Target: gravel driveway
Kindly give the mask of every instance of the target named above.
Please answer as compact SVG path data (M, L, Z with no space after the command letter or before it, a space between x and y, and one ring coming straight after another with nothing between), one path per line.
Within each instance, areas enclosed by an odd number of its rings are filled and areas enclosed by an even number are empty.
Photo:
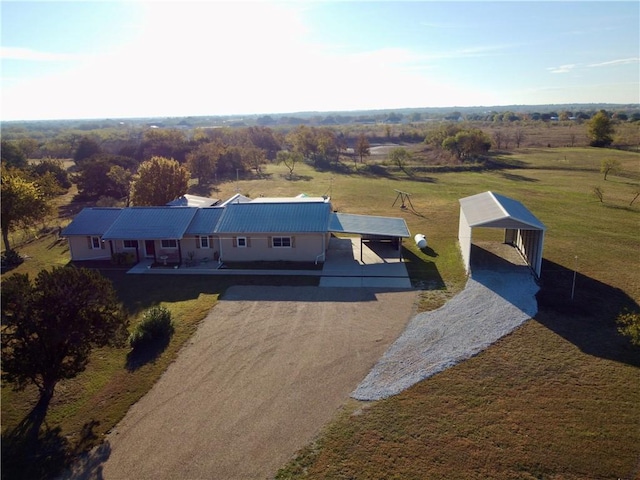
M360 400L377 400L394 395L425 379L478 353L538 313L535 295L540 288L527 268L510 272L483 270L474 272L464 290L438 310L422 313L413 318L403 333L384 355L351 396Z
M202 323L189 343L148 394L135 404L102 445L66 478L143 479L203 479L245 480L270 478L330 420L388 347L403 331L414 311L416 291L379 292L371 289L300 287L232 287Z

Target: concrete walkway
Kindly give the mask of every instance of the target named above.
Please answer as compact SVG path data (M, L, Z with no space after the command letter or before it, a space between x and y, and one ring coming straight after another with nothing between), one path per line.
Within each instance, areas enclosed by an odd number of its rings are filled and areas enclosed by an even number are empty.
M322 270L269 270L220 268L219 264L213 261L189 267L163 268L151 268L152 260L143 260L127 272L131 274L174 275L238 275L261 276L313 276L320 277L319 287L353 287L401 289L411 289L412 287L406 267L397 250L389 245L361 243L359 237L338 238L332 236Z

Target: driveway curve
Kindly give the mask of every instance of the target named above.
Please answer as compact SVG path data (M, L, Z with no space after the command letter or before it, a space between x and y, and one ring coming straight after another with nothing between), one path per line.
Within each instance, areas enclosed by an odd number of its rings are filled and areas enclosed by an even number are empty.
M102 445L75 467L68 478L141 479L216 479L235 480L262 479L270 477L300 449L307 444L332 417L389 346L403 331L414 311L416 291L381 292L370 289L299 287L232 287L203 321L189 343L148 394L132 407Z

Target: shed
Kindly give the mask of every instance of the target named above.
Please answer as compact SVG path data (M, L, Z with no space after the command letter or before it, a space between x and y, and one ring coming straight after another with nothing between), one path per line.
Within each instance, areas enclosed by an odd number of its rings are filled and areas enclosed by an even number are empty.
M520 253L538 278L540 278L545 231L546 227L519 201L489 191L460 199L459 233L458 237L462 255L466 270L470 272L471 258L472 228L499 228L505 230L505 243L513 245Z

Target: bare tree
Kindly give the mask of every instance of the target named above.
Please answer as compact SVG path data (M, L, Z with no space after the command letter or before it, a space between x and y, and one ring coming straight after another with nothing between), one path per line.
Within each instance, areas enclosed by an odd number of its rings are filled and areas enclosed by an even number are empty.
M522 142L524 141L525 137L524 130L519 128L516 128L514 132L513 138L516 143L516 148L520 148Z

